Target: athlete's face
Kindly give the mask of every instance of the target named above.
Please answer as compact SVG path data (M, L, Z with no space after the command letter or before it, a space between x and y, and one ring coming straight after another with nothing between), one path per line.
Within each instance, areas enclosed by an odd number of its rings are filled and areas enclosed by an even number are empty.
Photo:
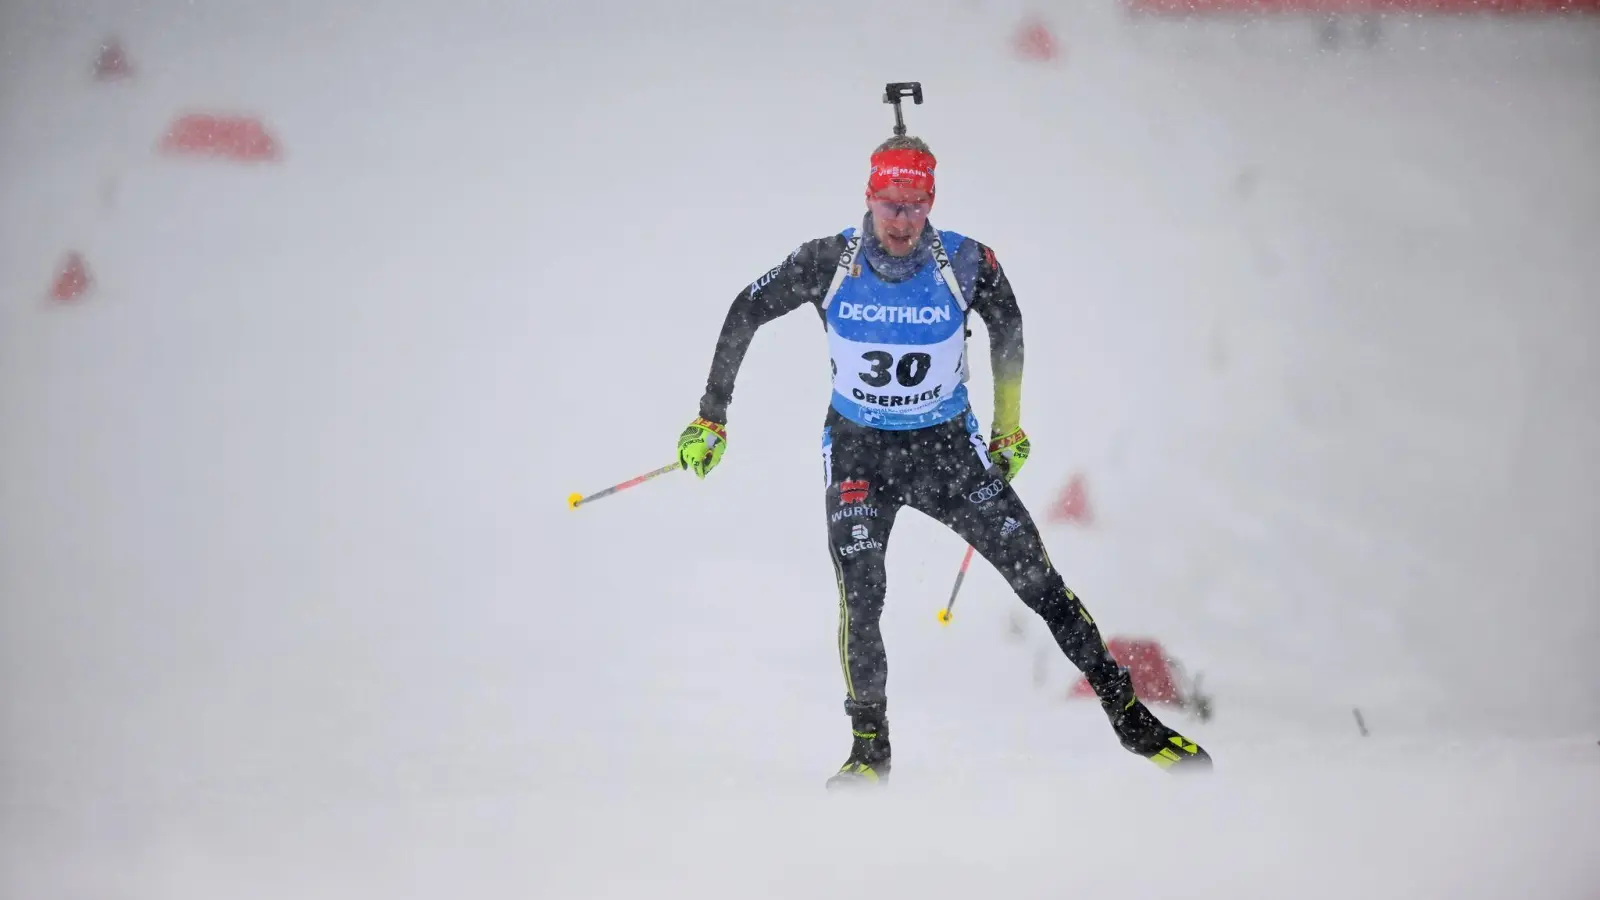
M924 190L898 185L890 185L870 196L868 202L877 239L892 256L906 256L912 252L927 220L931 207L931 196Z

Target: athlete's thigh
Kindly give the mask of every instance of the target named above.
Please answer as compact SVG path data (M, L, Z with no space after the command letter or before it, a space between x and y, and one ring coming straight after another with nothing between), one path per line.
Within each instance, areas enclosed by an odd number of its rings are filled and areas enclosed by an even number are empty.
M880 566L897 511L904 502L902 486L898 482L879 436L857 428L824 428L823 453L825 481L825 508L831 552L841 569L852 570L866 563Z
M969 508L989 510L993 508L992 502L1003 493L1005 481L990 464L986 452L986 446L975 416L970 411L962 417L921 431L910 444L910 458L903 462L909 471L907 504L949 525L953 517Z
M997 467L991 465L985 451L986 445L973 417L969 416L957 427L949 427L920 445L915 460L920 476L908 503L954 530L993 564L1005 571L1009 563L1030 564L1042 551L1042 543L1035 526L1022 501Z

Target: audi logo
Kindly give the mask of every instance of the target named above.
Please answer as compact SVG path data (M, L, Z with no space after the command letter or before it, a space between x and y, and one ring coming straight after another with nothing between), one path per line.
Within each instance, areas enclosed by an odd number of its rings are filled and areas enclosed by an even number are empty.
M989 501L1003 493L1004 485L1002 481L997 480L989 483L977 490L966 495L969 501L975 504Z

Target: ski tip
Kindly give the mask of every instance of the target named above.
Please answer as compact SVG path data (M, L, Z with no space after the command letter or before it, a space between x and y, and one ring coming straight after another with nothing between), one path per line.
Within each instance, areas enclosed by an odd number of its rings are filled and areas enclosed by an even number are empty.
M583 500L583 496L579 493L573 492L567 499L569 509L576 509Z

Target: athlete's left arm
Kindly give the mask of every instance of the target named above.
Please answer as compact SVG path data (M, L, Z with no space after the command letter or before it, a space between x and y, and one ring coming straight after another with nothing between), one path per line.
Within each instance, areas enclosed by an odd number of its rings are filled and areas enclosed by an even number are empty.
M992 249L970 239L980 257L971 306L984 321L989 338L994 394L994 410L990 434L997 436L1005 435L1020 427L1020 409L1024 354L1022 315L1014 292Z

